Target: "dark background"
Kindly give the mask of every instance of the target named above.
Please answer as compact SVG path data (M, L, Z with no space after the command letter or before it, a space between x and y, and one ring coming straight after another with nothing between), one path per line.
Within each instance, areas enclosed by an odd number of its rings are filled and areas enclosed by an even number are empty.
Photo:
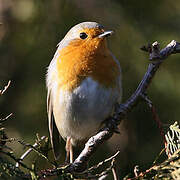
M93 0L60 0L0 0L0 42L0 89L10 80L12 81L11 85L7 92L0 99L0 117L3 117L12 112L14 116L5 124L9 137L16 137L24 140L29 143L33 143L37 132L40 136L48 134L46 107L46 91L45 82L46 70L56 50L56 46L70 28L76 24L85 21L95 21L104 25L106 29L115 31L114 35L108 39L109 45L112 51L119 60L121 64L123 76L123 102L133 93L144 74L148 65L148 55L138 49L143 45L158 40L162 48L173 39L180 41L180 1L158 0L145 1L129 0L105 0L101 1ZM129 173L133 173L134 166L138 164L141 170L149 168L163 147L163 141L158 128L146 104L140 103L121 125L121 134L115 136L103 147L96 154L98 161L110 156L119 149L120 151L118 166L121 168L118 172L123 176ZM164 124L171 124L175 121L179 121L180 113L179 109L180 101L180 74L179 70L180 64L180 55L173 55L161 67L148 90L149 96L155 105L161 120ZM19 157L24 151L23 147L16 143L10 144ZM37 158L32 154L25 162L30 163ZM45 162L37 167L44 168L48 166ZM61 150L64 151L63 145ZM92 162L94 165L94 158Z

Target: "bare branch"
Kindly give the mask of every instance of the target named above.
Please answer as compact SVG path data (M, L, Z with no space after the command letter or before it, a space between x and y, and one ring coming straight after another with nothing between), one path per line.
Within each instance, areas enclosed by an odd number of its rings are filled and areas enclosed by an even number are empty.
M159 47L159 43L157 42L153 43L150 50L150 47L148 51L149 53L150 51L150 60L154 60L149 64L147 71L144 76L142 80L136 90L128 100L124 103L120 105L116 105L115 110L113 116L108 118L107 120L108 122L106 127L97 134L89 139L85 146L83 150L77 158L71 165L66 168L67 172L83 171L88 161L92 155L97 149L97 148L112 136L118 124L120 124L121 120L126 116L128 112L130 112L137 103L142 99L142 95L146 93L146 91L150 84L156 72L159 68L159 67L162 63L169 55L177 53L180 53L180 43L179 43L174 40L173 39L164 49L160 50Z

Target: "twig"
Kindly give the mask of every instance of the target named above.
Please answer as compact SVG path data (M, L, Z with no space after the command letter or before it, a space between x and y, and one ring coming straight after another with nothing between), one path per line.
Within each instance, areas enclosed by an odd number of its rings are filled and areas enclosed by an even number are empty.
M105 178L109 175L105 174L107 175L104 175L98 178L98 180L102 180L107 179Z
M156 109L152 102L147 96L146 94L140 96L143 98L143 99L148 105L152 113L153 118L155 121L160 131L160 134L163 139L163 142L166 148L167 141L166 143L165 134L163 129L163 125L156 111Z
M153 162L153 165L155 165L160 157L164 152L166 149L167 148L163 148L159 154L158 155Z
M114 180L119 180L117 173L117 170L115 164L113 168L112 166L112 171Z
M10 79L8 82L8 84L3 88L5 89L0 90L0 95L3 95L10 85L11 83Z
M24 154L20 157L24 156L24 158L33 150L35 152L40 156L47 160L47 162L49 162L53 167L57 167L56 166L51 160L48 159L50 158L47 157L41 152L36 148L38 146L38 142L37 142L33 145L22 142L24 141L17 140L20 144L26 147L27 147L31 148L24 153L26 154ZM42 138L41 141L45 139L45 136L42 136L44 137L40 137ZM20 160L21 161L22 161L21 157ZM16 164L17 166L19 165L17 164Z
M85 171L83 172L89 172L93 170L98 168L104 164L112 160L113 159L114 159L119 155L120 151L118 151L118 152L114 154L114 155L109 158L104 160L105 161L100 162L96 165L92 167Z
M112 169L114 166L114 160L116 159L112 159L111 164L111 165L102 172L100 174L92 175L87 176L89 177L87 178L92 179L97 178L95 179L106 176Z
M9 115L4 118L0 119L0 123L2 123L6 121L7 119L13 115L13 113L10 113Z
M33 148L29 148L20 158L19 160L22 162L25 157L29 154L30 154L31 151L33 151ZM38 146L38 143L36 142L32 145L34 148ZM42 136L40 140L44 140L46 137L47 136ZM19 166L19 162L17 162L16 165L17 169Z
M17 180L18 179L29 180L30 179L30 175L28 174L27 174L21 170L17 168L15 168L14 164L11 163L5 160L3 159L5 158L0 157L0 167L3 168L4 172L3 175L5 174L7 174L12 177L12 175L14 180L15 176ZM2 175L1 173L3 172L1 172L0 175ZM0 177L2 178L1 176Z
M12 159L16 162L17 162L24 168L28 170L32 171L32 169L28 167L23 163L22 163L20 159L16 158L11 152L7 152L3 151L0 149L0 153L4 154L11 158Z
M139 167L137 164L134 168L134 173L136 178L139 174L139 170L140 172Z
M76 175L80 175L83 174L81 175L85 174L89 174L93 171L97 169L106 163L110 161L111 161L117 157L120 152L119 150L118 152L114 154L114 155L109 158L105 159L105 160L98 163L98 164L91 167L81 173L76 173ZM102 178L104 177L100 177L100 179Z

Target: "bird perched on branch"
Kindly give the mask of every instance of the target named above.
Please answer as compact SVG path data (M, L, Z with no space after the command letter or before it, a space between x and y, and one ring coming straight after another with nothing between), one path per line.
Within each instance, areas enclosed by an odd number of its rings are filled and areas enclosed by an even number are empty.
M115 103L120 102L122 90L121 89L121 72L119 63L108 48L106 38L112 34L112 31L105 31L102 25L95 22L83 22L70 29L70 30L58 45L57 50L48 68L47 79L46 78L48 92L47 97L47 109L48 113L50 137L55 157L57 159L60 154L60 144L61 136L66 142L67 159L69 157L71 163L73 160L72 146L84 143L89 138L93 135L98 132L102 125L104 120L112 113Z

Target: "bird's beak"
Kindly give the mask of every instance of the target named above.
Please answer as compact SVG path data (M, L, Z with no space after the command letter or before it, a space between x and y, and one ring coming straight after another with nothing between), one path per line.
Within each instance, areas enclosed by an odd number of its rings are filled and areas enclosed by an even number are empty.
M113 31L106 31L104 32L97 36L100 38L107 37L113 34Z

